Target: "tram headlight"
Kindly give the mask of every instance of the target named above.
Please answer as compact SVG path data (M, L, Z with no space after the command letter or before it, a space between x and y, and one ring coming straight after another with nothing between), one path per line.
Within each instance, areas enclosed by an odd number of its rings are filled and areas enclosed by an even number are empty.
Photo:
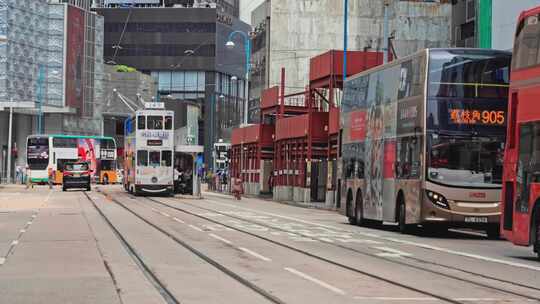
M426 190L426 194L430 201L437 206L441 208L448 209L450 209L448 202L444 196L438 193L432 191Z

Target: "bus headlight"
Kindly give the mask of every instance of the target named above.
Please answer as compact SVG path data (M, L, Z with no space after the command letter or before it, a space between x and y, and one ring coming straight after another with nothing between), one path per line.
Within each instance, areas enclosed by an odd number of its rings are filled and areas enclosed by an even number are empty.
M450 209L447 199L442 195L438 193L432 191L426 190L426 194L432 203L441 208L448 209Z

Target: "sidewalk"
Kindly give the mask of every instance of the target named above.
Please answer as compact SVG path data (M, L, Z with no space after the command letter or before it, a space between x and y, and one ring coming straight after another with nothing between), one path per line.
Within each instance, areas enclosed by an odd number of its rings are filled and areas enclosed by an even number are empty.
M275 203L283 204L292 206L297 207L309 209L315 209L332 211L336 211L336 209L331 207L326 206L324 202L317 203L315 202L311 203L307 203L288 201L276 201L271 198L272 197L266 196L246 195L242 195L243 198L253 199L257 199ZM210 191L203 189L202 193L203 197L206 194L217 196L225 198L231 199L233 198L232 194L228 194L220 192Z

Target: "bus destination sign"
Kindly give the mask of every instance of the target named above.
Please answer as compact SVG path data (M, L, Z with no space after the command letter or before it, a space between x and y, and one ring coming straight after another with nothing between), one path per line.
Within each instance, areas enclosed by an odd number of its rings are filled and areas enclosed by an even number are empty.
M454 124L479 125L483 125L504 126L506 123L506 114L504 111L486 110L478 110L456 109L448 109L449 117L449 122Z

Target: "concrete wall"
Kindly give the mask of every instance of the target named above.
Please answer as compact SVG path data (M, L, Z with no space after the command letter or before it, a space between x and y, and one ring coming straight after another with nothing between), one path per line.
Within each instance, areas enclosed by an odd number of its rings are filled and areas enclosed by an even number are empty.
M285 66L287 73L287 84L289 92L302 90L308 81L309 58L328 50L329 49L343 49L343 1L329 0L271 0L270 73L270 86L279 85L280 68ZM393 1L389 8L390 24L390 33L395 32L395 45L398 56L404 56L426 47L446 47L450 45L451 9L451 4L429 3L402 1ZM349 50L360 50L369 45L375 50L382 50L383 22L383 0L358 0L349 2Z
M261 4L267 0L240 0L240 19L245 22L249 24L251 24L251 12Z
M509 50L513 48L514 35L516 28L516 24L519 14L523 11L540 5L540 0L514 0L510 1L506 0L494 0L492 4L493 5L492 14L492 48L496 49Z

